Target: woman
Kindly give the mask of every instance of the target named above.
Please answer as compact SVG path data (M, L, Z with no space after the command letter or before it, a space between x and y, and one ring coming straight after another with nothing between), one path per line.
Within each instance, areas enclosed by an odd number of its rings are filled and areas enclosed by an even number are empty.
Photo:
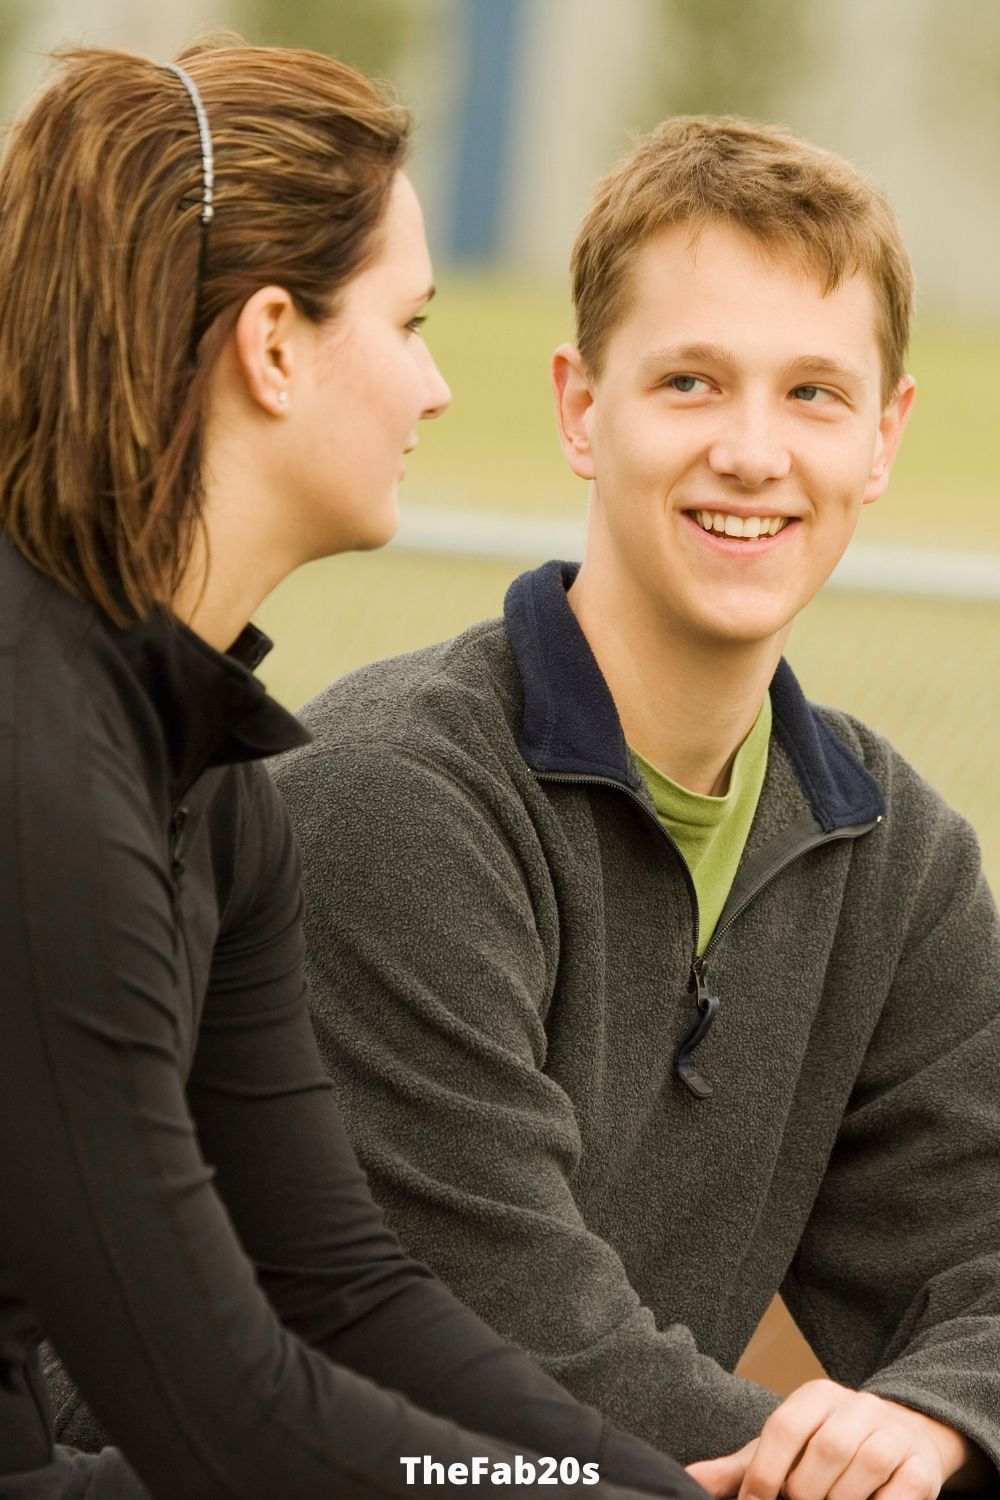
M395 487L419 420L444 410L450 395L417 331L432 278L417 202L401 170L407 119L357 73L314 54L238 48L193 50L169 69L121 53L74 52L13 135L0 174L0 832L6 872L0 918L3 1003L0 1291L0 1497L128 1497L149 1491L165 1500L442 1494L423 1462L508 1464L516 1480L518 1451L598 1464L603 1495L700 1492L671 1464L582 1408L451 1298L387 1233L352 1156L314 1049L303 997L296 849L261 759L306 737L250 674L268 645L247 622L258 602L301 561L386 540L395 526ZM35 1350L43 1329L116 1444L96 1459L55 1448ZM573 1463L545 1493L575 1493Z

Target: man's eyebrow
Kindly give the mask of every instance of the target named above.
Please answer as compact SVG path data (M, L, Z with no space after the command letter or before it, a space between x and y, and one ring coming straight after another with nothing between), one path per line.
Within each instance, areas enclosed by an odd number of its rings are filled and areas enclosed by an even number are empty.
M642 368L651 372L664 365L695 363L710 363L731 367L737 363L735 355L720 344L696 343L661 346L642 356L640 363Z
M651 374L661 371L666 365L711 364L731 369L738 364L737 356L725 347L717 344L699 342L658 347L641 357L640 363L642 370ZM821 354L809 354L798 357L782 369L782 374L789 379L806 374L841 380L864 387L869 383L866 375L855 367L835 357Z
M802 356L787 366L785 372L790 377L800 374L815 374L856 384L862 387L868 386L868 378L862 371L833 357L818 354Z

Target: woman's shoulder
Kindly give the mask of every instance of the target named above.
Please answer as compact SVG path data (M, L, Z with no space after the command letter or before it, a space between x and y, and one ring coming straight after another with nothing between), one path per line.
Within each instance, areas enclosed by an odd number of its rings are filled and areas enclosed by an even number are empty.
M29 561L6 533L0 531L0 655L7 666L0 688L6 700L15 689L19 669L36 663L40 654L49 654L54 662L85 650L98 624L98 614L94 607L79 599Z
M156 755L157 725L134 673L115 645L115 632L96 606L78 598L29 563L6 537L0 536L0 737L9 741L21 788L58 781L79 772L85 762L110 771L114 765L119 776L140 778Z

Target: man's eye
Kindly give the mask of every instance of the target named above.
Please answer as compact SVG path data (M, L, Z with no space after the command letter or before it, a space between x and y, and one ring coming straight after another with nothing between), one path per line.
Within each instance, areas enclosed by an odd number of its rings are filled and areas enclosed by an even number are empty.
M813 404L826 404L838 399L834 393L822 387L806 384L794 388L792 395L801 400Z
M684 394L696 393L696 388L709 389L709 382L700 378L689 375L678 375L668 379L665 385Z

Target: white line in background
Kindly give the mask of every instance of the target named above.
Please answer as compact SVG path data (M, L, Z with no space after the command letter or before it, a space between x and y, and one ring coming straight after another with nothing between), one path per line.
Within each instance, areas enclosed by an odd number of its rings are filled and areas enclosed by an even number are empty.
M412 506L405 510L393 546L406 552L458 555L481 560L535 561L550 558L577 559L583 555L584 523L578 521L437 507ZM1000 602L1000 555L967 551L853 543L826 586L841 590L899 594L973 602Z

